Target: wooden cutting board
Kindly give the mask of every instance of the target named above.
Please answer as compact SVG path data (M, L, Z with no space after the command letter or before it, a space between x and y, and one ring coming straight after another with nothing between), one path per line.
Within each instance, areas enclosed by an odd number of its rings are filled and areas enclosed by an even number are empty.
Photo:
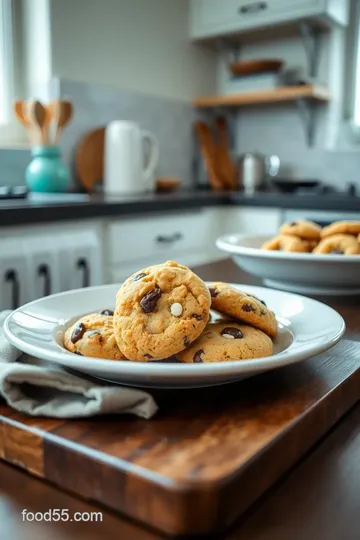
M94 191L96 183L103 180L104 164L105 127L100 127L85 134L78 144L75 155L75 163L76 175L85 189L89 192Z
M358 400L360 393L360 344L344 340L332 350L307 361L277 370L234 384L201 390L157 392L155 396L160 406L158 415L149 421L123 416L68 421L52 419L30 418L0 404L0 457L82 497L96 501L167 533L180 534L218 533L226 528L303 456L309 449Z

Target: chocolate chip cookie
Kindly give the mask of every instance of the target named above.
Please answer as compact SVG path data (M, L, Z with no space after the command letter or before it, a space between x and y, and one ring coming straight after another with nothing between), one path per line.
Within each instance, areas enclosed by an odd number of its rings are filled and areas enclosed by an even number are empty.
M324 254L351 255L360 254L360 245L356 237L352 235L346 234L336 234L331 236L323 238L317 246L313 251L314 254Z
M201 363L222 362L251 359L270 356L273 354L273 343L269 336L260 330L244 324L232 323L226 322L224 323L211 323L207 325L203 333L188 347L182 352L177 355L180 361L186 363Z
M97 358L113 360L127 360L119 349L115 339L113 327L113 317L103 313L106 312L112 313L109 309L101 313L92 313L81 318L69 328L67 330L64 337L64 345L66 349L78 355Z
M238 290L225 283L218 282L210 285L209 287L212 303L212 308L217 311L260 329L271 337L277 336L277 322L274 313L259 299L244 292Z
M188 268L171 261L143 269L126 280L117 293L114 321L115 338L121 351L130 359L136 361L148 361L170 357L191 344L202 332L209 320L211 299L209 291L201 279Z
M324 238L337 234L347 234L356 236L360 234L360 221L338 221L331 224L323 228L321 232L321 237Z
M284 223L280 228L280 235L287 235L296 236L302 239L307 240L319 240L322 227L311 221L296 221L288 223Z
M282 234L277 236L266 242L261 246L261 249L266 250L274 251L295 252L310 252L310 247L307 241L303 240L296 236L286 235Z

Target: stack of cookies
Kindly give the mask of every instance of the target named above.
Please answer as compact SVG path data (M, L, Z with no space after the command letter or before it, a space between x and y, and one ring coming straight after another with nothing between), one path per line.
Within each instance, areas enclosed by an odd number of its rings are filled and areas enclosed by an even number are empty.
M285 223L280 228L280 234L262 245L261 249L268 250L278 250L288 252L296 252L320 254L355 255L360 253L360 222L355 221L351 222L341 221L335 222L323 228L314 222L308 221L297 221L299 222Z
M78 355L114 360L129 360L139 362L145 362L171 358L186 363L220 362L269 356L273 354L273 340L277 334L277 323L274 313L268 309L264 302L245 292L241 292L224 283L214 283L208 288L202 280L188 268L172 261L143 269L129 277L120 288L116 297L115 311L106 310L100 313L89 314L75 322L65 333L64 344L65 348ZM211 308L218 313L216 322L210 322Z

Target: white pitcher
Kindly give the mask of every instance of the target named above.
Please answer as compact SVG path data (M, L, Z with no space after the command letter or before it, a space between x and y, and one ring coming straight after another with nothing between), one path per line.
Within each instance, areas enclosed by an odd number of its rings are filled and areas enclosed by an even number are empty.
M104 189L105 193L121 194L132 193L138 193L155 190L155 171L159 158L159 144L157 139L152 133L142 130L136 123L125 121L114 121L107 125L105 136ZM146 141L149 146L148 158L146 163L145 155Z

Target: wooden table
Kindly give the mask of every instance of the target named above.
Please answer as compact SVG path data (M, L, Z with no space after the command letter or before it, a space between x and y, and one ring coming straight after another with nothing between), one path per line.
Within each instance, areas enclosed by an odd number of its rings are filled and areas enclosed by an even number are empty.
M306 540L315 538L319 540L358 540L360 536L360 404L357 404L309 454L259 501L250 509L240 523L223 538L229 540ZM50 537L54 540L110 540L114 539L135 540L152 540L164 538L157 533L145 529L98 506L79 499L0 461L0 540L46 540ZM76 512L102 512L102 522L31 522L23 521L22 514L23 509L36 513L51 509L68 510L70 515ZM347 338L360 342L360 297L351 297L346 299L320 298L341 313L347 324ZM257 280L241 271L230 260L200 267L196 270L205 280L219 280L258 284Z

